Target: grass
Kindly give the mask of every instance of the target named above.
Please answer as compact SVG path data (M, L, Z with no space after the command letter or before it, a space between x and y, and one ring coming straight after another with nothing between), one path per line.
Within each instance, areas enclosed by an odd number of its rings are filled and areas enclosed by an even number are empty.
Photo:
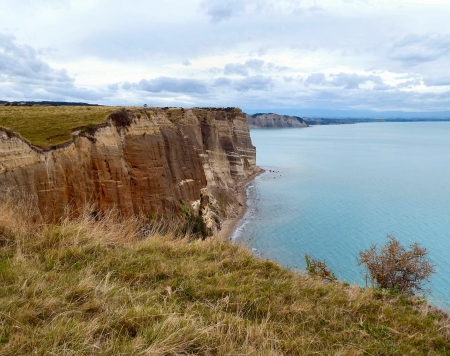
M92 129L94 126L105 122L110 114L115 112L120 114L120 107L93 106L4 106L0 105L0 126L9 129L18 134L36 146L44 148L64 143L72 140L72 130L75 128L85 127L86 131ZM172 123L176 123L183 118L186 112L185 108L148 108L126 107L133 111L137 118L141 118L143 115L152 116L156 114L164 114ZM229 112L238 111L233 108L216 109L212 108L193 108L193 112L201 122L206 122L208 118L208 112L218 110Z
M0 126L10 129L37 146L46 147L66 142L72 139L71 133L73 128L98 124L106 122L107 116L118 109L117 107L87 106L34 106L30 107L24 106L0 106Z
M433 313L426 304L399 297L393 298L381 291L334 283L325 284L319 280L283 269L275 263L253 257L248 250L219 239L196 240L175 238L170 232L162 236L154 229L144 237L141 218L123 219L112 211L98 220L86 213L77 218L66 217L57 224L46 224L31 207L7 197L0 204L0 355L56 354L60 355L338 355L450 355L449 321L441 315Z

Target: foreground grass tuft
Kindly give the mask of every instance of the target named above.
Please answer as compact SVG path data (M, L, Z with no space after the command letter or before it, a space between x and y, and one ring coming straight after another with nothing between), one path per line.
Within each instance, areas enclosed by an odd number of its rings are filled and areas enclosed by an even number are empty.
M311 354L338 355L423 355L450 355L449 322L444 316L433 313L425 304L402 298L392 299L383 292L335 283L325 284L315 279L288 271L271 262L255 258L245 249L218 239L201 240L175 239L171 233L162 236L155 232L143 237L139 218L123 219L112 211L97 221L87 213L75 219L66 218L57 224L45 224L31 207L7 199L0 204L0 355L52 354L63 355L305 355Z

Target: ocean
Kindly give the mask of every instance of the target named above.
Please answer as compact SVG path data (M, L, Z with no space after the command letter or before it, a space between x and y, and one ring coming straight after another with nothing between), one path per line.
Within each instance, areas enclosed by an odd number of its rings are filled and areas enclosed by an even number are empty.
M450 305L450 122L379 123L318 126L295 129L251 129L252 140L257 149L257 164L267 171L248 184L247 190L249 207L243 219L239 223L233 237L236 242L249 245L256 255L276 261L282 265L295 270L305 269L304 255L308 254L315 259L324 260L340 280L365 286L364 268L357 266L358 252L369 248L371 244L384 245L387 241L387 235L392 234L405 245L417 242L428 250L437 271L427 286L431 291L427 298L432 305L448 310Z

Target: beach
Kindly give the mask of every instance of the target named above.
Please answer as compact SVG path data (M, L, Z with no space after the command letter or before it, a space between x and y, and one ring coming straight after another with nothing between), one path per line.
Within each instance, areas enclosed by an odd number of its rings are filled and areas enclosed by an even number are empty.
M235 216L231 218L224 220L221 225L221 229L218 233L218 236L227 239L231 239L239 221L243 218L247 210L247 186L249 182L253 181L256 177L265 172L265 170L257 166L258 170L251 175L245 180L241 182L237 190L237 200Z

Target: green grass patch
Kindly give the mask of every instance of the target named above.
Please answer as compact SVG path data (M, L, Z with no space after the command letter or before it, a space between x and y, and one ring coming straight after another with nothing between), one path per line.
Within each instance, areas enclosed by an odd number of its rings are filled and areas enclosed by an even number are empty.
M108 115L120 109L116 107L90 106L35 106L29 107L23 106L0 106L0 126L10 129L37 146L46 147L63 143L72 140L71 133L72 129L83 126L94 125L106 122Z

